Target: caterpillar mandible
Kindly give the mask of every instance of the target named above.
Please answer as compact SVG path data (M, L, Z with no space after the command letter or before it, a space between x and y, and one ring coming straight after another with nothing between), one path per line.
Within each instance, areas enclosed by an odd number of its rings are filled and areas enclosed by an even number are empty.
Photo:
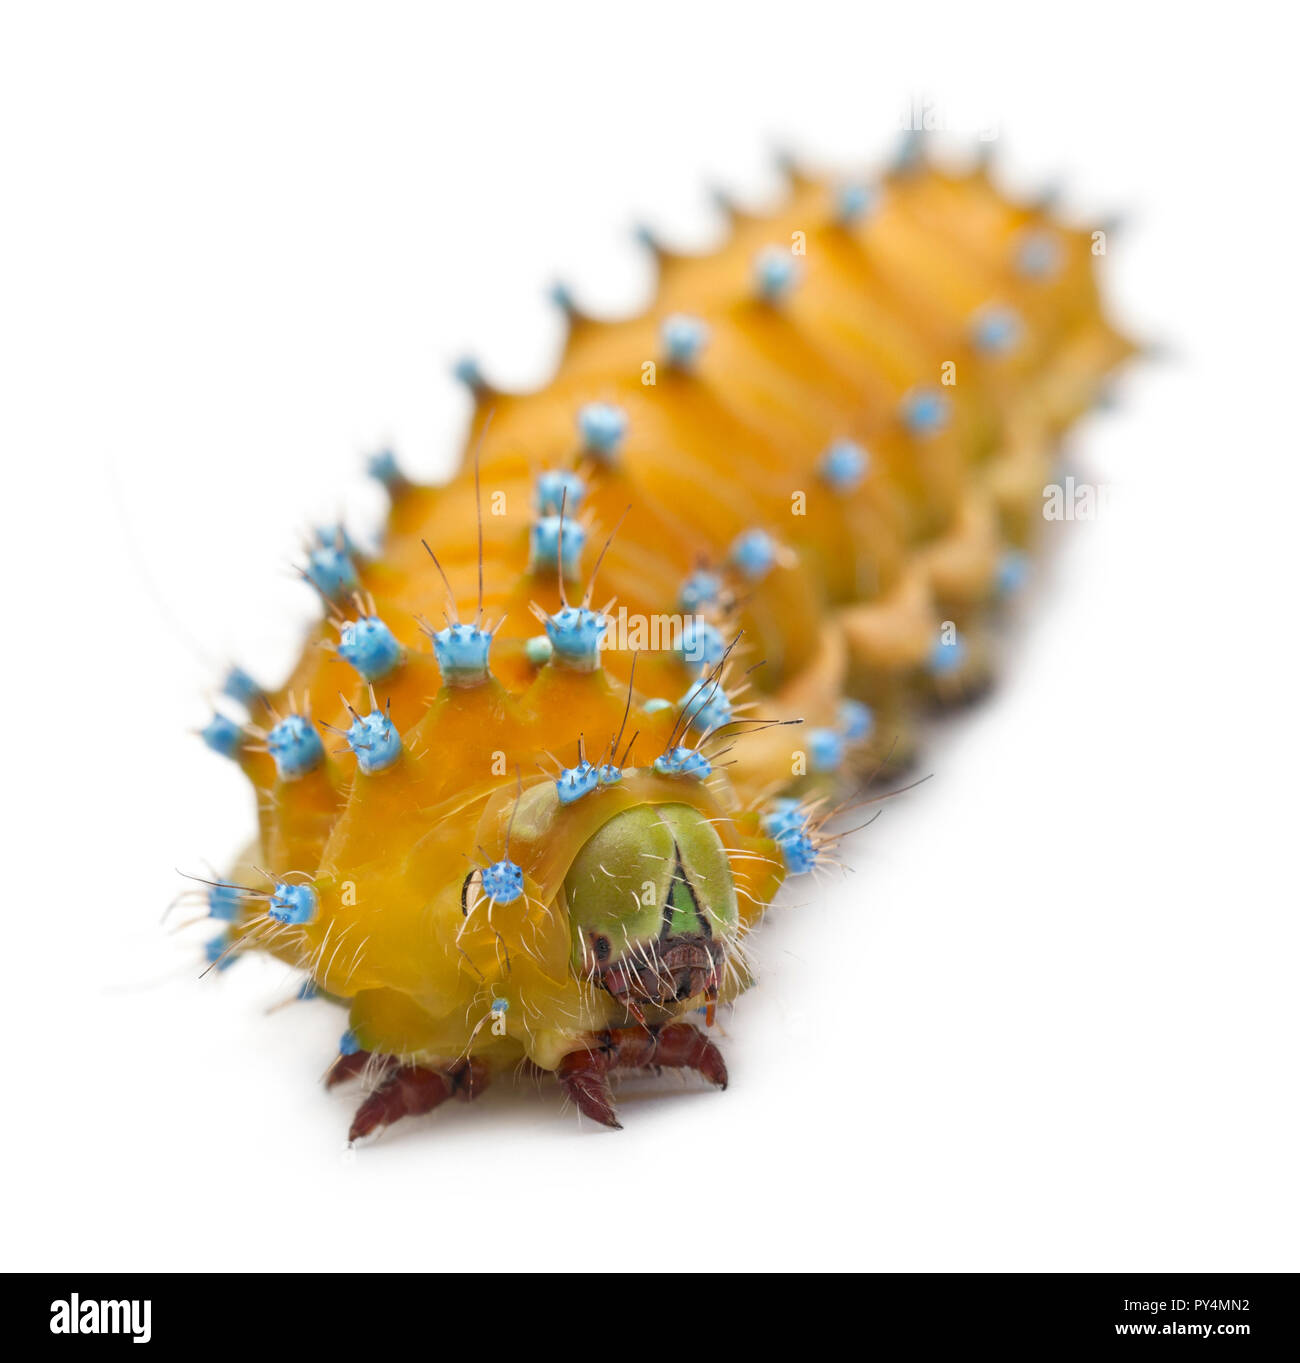
M323 612L286 684L271 692L237 669L223 687L247 718L217 713L202 732L207 745L240 765L257 793L258 837L240 863L201 890L224 929L208 950L213 968L248 950L266 951L305 972L304 990L342 1003L349 1015L327 1082L364 1081L350 1140L461 1098L524 1066L552 1076L583 1115L618 1127L610 1080L621 1071L677 1067L725 1088L726 1062L709 1034L717 1013L753 983L745 943L787 876L815 876L831 862L866 781L902 772L912 756L918 714L973 697L990 676L990 622L1027 573L1056 440L1134 347L1105 319L1095 277L1095 235L1000 192L986 164L958 170L930 162L915 140L877 181L831 183L789 165L787 198L770 218L733 211L730 241L711 257L678 256L647 236L660 268L658 299L643 317L596 323L561 294L570 329L556 376L540 393L500 393L467 361L458 371L477 399L459 474L440 487L416 485L387 451L369 466L391 496L381 553L367 558L338 526L319 531L300 568Z

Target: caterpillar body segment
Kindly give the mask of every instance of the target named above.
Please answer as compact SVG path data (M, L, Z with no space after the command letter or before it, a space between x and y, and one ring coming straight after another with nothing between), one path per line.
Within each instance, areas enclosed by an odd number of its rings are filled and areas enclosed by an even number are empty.
M990 614L1024 577L1057 440L1133 348L1104 318L1094 276L1094 237L1002 195L983 169L960 173L911 160L875 186L827 184L793 172L787 201L771 218L733 212L732 240L711 257L680 257L659 247L659 296L644 317L599 324L574 310L555 379L537 394L497 393L473 364L462 366L476 397L461 472L437 488L411 482L388 451L371 462L392 500L381 552L365 559L338 529L320 532L302 572L322 599L323 618L284 687L266 693L242 673L225 690L249 708L247 725L219 715L203 733L210 746L239 762L258 793L257 847L219 888L230 950L264 949L307 971L313 989L347 1004L350 1027L331 1079L370 1077L354 1136L480 1090L492 1076L527 1064L552 1075L585 1115L617 1125L607 1078L620 1069L683 1066L723 1086L726 1066L707 1034L717 1011L751 984L744 943L785 879L826 861L834 802L864 776L905 764L920 710L970 697L988 677Z

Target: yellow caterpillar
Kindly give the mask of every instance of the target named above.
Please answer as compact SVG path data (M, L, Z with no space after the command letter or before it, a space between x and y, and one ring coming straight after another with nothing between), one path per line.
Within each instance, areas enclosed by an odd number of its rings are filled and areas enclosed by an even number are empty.
M827 184L792 170L784 207L762 219L735 213L729 244L710 258L678 257L649 242L662 268L657 302L644 317L599 324L570 309L569 339L553 382L537 394L500 394L464 365L477 399L461 472L443 487L413 485L386 454L371 465L392 496L381 553L364 559L341 531L320 532L303 571L326 607L286 685L266 695L239 671L225 689L248 706L248 723L217 715L203 736L242 766L258 795L259 835L244 861L207 890L212 913L230 925L210 954L214 965L253 948L305 970L311 989L347 1004L350 1023L329 1078L367 1080L352 1137L480 1088L524 1063L553 1074L584 1114L617 1126L608 1077L619 1068L685 1067L725 1085L724 1061L708 1035L716 1010L751 984L744 945L787 874L812 873L832 855L831 824L862 779L906 764L917 708L970 696L987 676L989 616L1024 573L1058 437L1133 347L1104 320L1093 275L1098 237L1002 195L983 166L958 173L907 155L878 184Z

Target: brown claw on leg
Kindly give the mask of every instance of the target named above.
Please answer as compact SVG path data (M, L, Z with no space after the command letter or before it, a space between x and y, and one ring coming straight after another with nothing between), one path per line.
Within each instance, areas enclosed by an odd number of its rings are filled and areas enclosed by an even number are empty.
M592 1048L566 1054L556 1071L561 1087L583 1114L605 1126L620 1130L607 1077L614 1069L691 1068L722 1089L727 1086L727 1072L721 1053L709 1039L688 1024L671 1024L665 1027L608 1029L594 1035Z
M563 1090L574 1102L580 1112L602 1125L615 1129L622 1129L617 1119L607 1077L608 1070L612 1067L604 1051L573 1051L564 1057L557 1070L557 1077Z
M467 1102L486 1089L489 1078L487 1068L482 1062L471 1059L457 1062L444 1071L409 1065L394 1066L385 1073L376 1087L358 1107L347 1138L353 1142L406 1116L420 1115L431 1111L453 1096Z
M709 1082L725 1091L728 1083L728 1076L723 1056L713 1042L688 1024L672 1024L659 1031L657 1053L650 1063L659 1066L692 1069L704 1076Z
M371 1057L371 1052L360 1050L348 1055L340 1054L332 1064L325 1078L325 1087L331 1088L348 1081L360 1075Z

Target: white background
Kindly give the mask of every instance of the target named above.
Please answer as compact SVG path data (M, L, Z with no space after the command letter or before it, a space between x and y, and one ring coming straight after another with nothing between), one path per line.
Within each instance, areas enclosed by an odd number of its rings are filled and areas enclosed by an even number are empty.
M3 1148L5 1267L132 1268L646 1267L690 1251L715 1268L1297 1269L1296 927L1295 292L1291 53L1260 7L1237 4L1211 29L1193 7L996 5L656 4L7 6L0 34L0 361L4 579ZM1129 375L1117 411L1090 419L1070 444L1069 468L1115 490L1103 520L1057 526L997 696L931 745L932 782L896 802L848 852L856 874L800 893L761 934L762 982L725 1024L731 1089L624 1084L622 1134L585 1126L550 1093L502 1091L399 1128L349 1157L343 1141L352 1101L319 1088L342 1021L323 1003L262 1015L294 982L256 961L198 982L202 928L167 937L157 923L185 870L223 864L252 826L243 780L191 737L224 664L235 657L274 680L314 606L289 569L307 526L344 508L358 534L375 527L383 500L360 476L361 457L386 440L424 477L447 468L467 406L446 369L467 348L507 385L542 381L561 333L544 288L560 275L596 310L641 306L652 276L627 229L643 216L679 242L704 246L720 229L704 189L714 181L757 203L775 188L767 153L779 141L845 168L878 161L912 98L939 99L959 149L993 121L1009 181L1030 189L1058 180L1071 207L1130 219L1105 266L1118 317L1175 356Z

